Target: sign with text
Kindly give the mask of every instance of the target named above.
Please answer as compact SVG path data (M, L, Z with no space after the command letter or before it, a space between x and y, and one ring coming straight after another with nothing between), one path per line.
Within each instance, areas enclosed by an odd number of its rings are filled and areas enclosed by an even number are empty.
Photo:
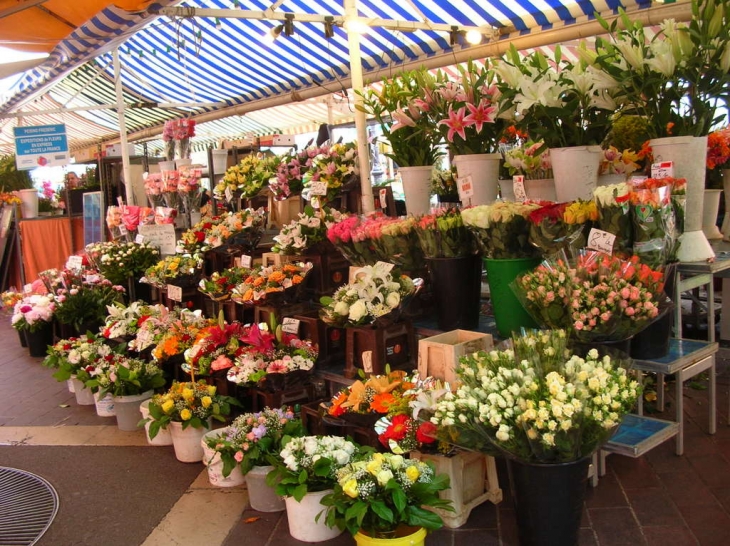
M613 250L614 242L617 235L594 228L592 228L589 233L587 248L593 250L605 253L611 255Z
M241 267L244 268L251 268L253 263L253 259L251 255L242 255L241 258Z
M311 195L319 196L323 196L327 195L327 183L323 181L313 181L310 186L311 190Z
M138 225L139 234L143 236L145 241L151 245L159 247L162 255L171 255L175 253L176 241L175 229L173 224L163 224L159 225Z
M467 175L467 176L457 179L457 187L459 196L461 200L466 200L470 198L474 195L474 190L473 181L471 175Z
M68 258L66 264L66 268L70 270L75 270L83 268L83 259L81 256L73 255Z
M298 335L299 333L300 320L290 317L284 317L282 324L282 331L289 334Z
M514 175L513 178L513 190L515 201L520 202L524 202L527 198L524 182L524 175Z
M71 163L65 124L56 124L54 125L32 126L14 127L14 133L16 156L16 165L18 170L27 170L42 166L62 166Z
M167 290L168 298L173 301L182 302L182 287L174 285L167 284Z
M657 179L669 177L674 177L674 170L672 161L665 161L663 162L653 163L651 166L651 177Z

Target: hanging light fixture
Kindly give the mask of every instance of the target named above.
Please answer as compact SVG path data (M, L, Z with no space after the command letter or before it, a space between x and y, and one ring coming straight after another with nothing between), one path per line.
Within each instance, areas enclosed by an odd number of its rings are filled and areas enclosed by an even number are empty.
M334 37L334 16L326 16L324 24L324 34L326 39L330 39L330 38Z
M263 37L263 41L270 44L274 42L283 32L287 36L291 36L295 33L294 22L295 14L286 13L284 22L270 29Z

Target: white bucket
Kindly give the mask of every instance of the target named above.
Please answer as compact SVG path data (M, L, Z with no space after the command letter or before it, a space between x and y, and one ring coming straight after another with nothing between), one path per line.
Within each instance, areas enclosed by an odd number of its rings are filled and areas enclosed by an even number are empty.
M33 218L38 216L38 209L39 195L37 189L24 189L17 192L21 201L22 218Z
M265 480L267 474L273 470L274 466L255 466L245 475L249 496L249 500L252 509L262 512L279 512L285 510L286 507L284 499L276 494L275 488L268 485Z
M575 146L563 148L550 148L550 156L554 177L557 202L567 202L579 199L591 200L598 181L598 174L602 152L600 146Z
M189 463L200 462L203 460L204 454L201 444L201 440L203 436L209 429L205 428L196 428L189 426L183 430L181 422L172 421L169 426L176 457L179 461Z
M124 431L134 431L138 430L138 424L142 417L140 410L140 403L145 400L151 398L154 394L153 389L140 394L128 396L114 396L114 403L118 429Z
M69 393L75 393L75 387L72 378L69 378L67 381L67 386Z
M315 521L318 514L327 508L320 503L321 498L334 491L330 490L308 493L298 502L292 497L286 497L285 501L290 534L293 538L306 542L320 542L333 539L344 532L336 527L330 528L324 522L324 516L320 517L319 521Z
M101 417L112 417L116 415L115 410L114 400L112 395L108 393L101 399L99 395L99 391L93 394L95 403L97 415Z
M399 168L405 197L406 207L408 214L417 215L429 214L431 209L431 178L433 170L433 166L415 166L411 167L403 167Z
M473 186L473 196L467 197L461 199L463 206L474 205L483 205L493 203L497 197L497 189L499 177L499 167L501 159L501 154L472 154L470 155L458 155L454 157L453 162L456 167L459 179L471 175Z
M172 445L172 438L169 429L164 428L160 428L155 438L151 439L149 433L151 422L145 422L145 428L146 436L148 444L156 446L167 446ZM150 417L149 407L150 399L146 399L139 406L141 415L144 420Z
M89 405L95 405L94 397L92 391L86 387L83 382L74 377L72 381L74 385L74 392L76 399L77 404L82 406Z
M228 150L222 149L216 149L212 151L213 170L216 175L220 174L224 174L227 170Z
M201 444L204 453L203 462L207 467L209 482L216 487L233 487L245 484L245 477L241 470L240 465L236 465L228 476L223 476L223 469L224 463L219 454L214 450L207 446L206 442L208 438L218 436L225 433L229 427L213 430L206 432L201 440Z

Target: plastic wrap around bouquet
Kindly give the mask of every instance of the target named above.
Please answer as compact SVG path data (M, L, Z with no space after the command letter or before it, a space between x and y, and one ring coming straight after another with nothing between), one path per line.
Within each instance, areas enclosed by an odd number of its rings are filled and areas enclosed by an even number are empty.
M332 297L322 297L320 301L324 307L320 310L320 319L326 323L338 327L383 326L397 321L413 297L423 286L423 279L412 279L405 275L401 275L393 271L393 264L379 262L374 265L362 267L358 272L354 281L337 289Z
M534 270L518 277L511 286L525 308L541 327L555 329L564 329L576 340L588 343L614 342L629 339L669 310L672 304L663 291L663 273L640 263L637 255L627 260L592 251L583 251L579 257L572 261L554 258L546 260Z
M313 267L312 262L299 262L295 263L288 263L281 266L258 266L252 269L249 275L232 290L231 299L235 302L246 305L289 304L298 302L301 298L306 277Z

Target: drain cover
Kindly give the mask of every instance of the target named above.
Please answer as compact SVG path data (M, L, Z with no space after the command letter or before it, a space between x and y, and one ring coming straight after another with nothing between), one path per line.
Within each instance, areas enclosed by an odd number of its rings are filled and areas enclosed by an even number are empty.
M35 544L46 531L55 517L58 510L58 496L52 485L43 478L25 471L6 467L0 467L0 546L29 546Z

